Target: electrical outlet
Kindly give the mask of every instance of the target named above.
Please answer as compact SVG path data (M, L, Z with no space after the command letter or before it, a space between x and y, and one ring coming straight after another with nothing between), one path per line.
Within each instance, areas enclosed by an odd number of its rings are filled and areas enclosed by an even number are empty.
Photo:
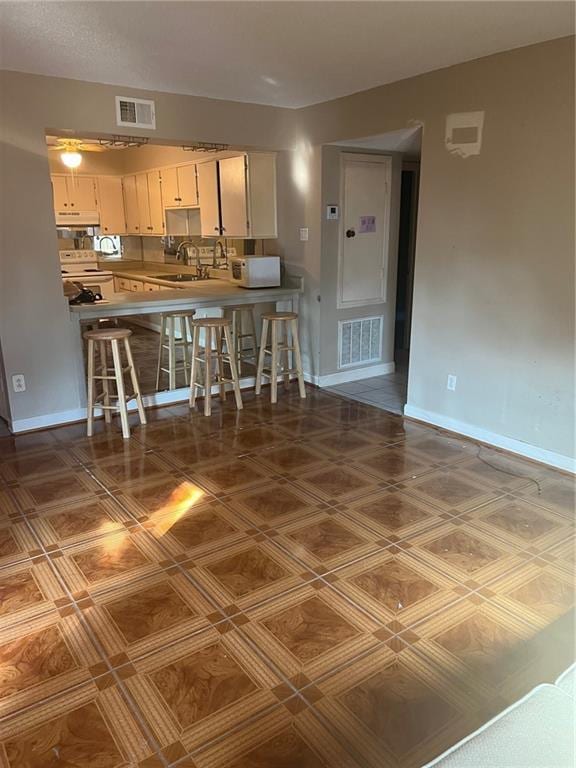
M455 391L456 390L457 382L457 376L452 374L449 374L447 378L447 389L451 391Z
M300 228L299 233L300 231L300 241L308 241L309 237L309 229L307 228Z
M27 389L26 388L25 378L23 374L14 374L12 377L12 383L14 392L18 393L23 392Z

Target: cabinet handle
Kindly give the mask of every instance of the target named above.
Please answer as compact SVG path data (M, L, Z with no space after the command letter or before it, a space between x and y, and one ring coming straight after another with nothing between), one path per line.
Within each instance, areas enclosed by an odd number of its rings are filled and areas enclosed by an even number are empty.
M222 232L225 232L226 230L226 228L222 227Z
M153 228L152 226L148 226L147 228L148 230L152 230Z
M62 204L65 206L63 207L67 207L68 204L66 203Z
M74 207L74 203L71 203L71 207Z
M219 231L219 227L214 227L214 230L218 232Z

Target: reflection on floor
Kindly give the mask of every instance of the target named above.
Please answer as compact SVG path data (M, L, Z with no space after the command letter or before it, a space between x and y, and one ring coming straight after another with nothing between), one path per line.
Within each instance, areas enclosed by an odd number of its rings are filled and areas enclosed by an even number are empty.
M183 405L149 412L147 427L134 426L130 441L98 424L97 437L88 440L82 424L0 440L0 763L11 768L69 765L88 767L306 768L420 766L540 682L553 680L571 662L573 645L571 609L574 601L573 482L566 476L510 456L477 445L311 388L304 402L292 388L272 407L266 398L245 394L245 410L236 412L231 403L207 418Z
M406 400L408 373L407 366L402 366L393 373L341 384L329 389L330 391L356 401L374 406L393 413L402 414Z
M130 328L133 334L130 340L133 356L141 390L145 394L156 392L156 379L159 349L159 333L135 323L124 322L122 326ZM242 376L253 376L255 372L255 366L243 360L241 372ZM176 375L176 388L187 386L184 375L184 371L180 369ZM167 372L161 372L160 391L169 389ZM183 365L183 347L176 347L176 353L177 367L179 368ZM167 368L168 352L164 350L163 367ZM191 355L191 343L189 349Z

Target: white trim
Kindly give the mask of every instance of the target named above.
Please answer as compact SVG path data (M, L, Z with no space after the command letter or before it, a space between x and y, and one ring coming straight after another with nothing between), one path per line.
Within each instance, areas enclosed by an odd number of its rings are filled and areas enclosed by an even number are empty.
M25 419L16 420L11 423L11 432L15 434L43 429L86 420L87 416L86 407L77 409L38 416ZM151 407L186 402L189 397L189 387L182 387L174 390L169 390L143 395L143 401L144 407ZM240 385L242 389L252 388L255 384L255 377L245 377L240 380ZM128 403L128 411L136 411L137 407L134 399ZM215 395L219 393L219 386L214 383L211 394ZM103 415L103 410L95 408L95 418ZM233 386L226 384L226 390L231 390Z
M386 375L395 372L395 363L393 362L382 363L377 365L371 365L353 369L344 369L338 372L321 376L315 376L305 375L305 379L313 383L322 388L333 386L344 383L356 381L375 376Z
M512 438L492 432L440 414L407 404L404 408L404 416L440 427L471 438L556 468L576 474L576 459Z

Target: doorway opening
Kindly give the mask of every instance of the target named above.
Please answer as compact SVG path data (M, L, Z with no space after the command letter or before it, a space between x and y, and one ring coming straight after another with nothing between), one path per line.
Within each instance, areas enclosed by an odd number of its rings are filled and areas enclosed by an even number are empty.
M392 161L392 172L390 206L391 235L390 240L390 265L394 259L396 270L387 272L389 288L383 295L383 303L379 307L376 301L371 301L365 312L381 315L382 363L379 368L389 367L389 371L372 371L370 367L363 368L348 380L331 387L333 391L351 398L402 415L407 399L407 391L412 312L412 304L421 148L421 126L416 126L364 139L337 142L341 146L367 153L367 158L376 153L389 156ZM393 242L397 242L397 253L392 252ZM394 274L395 284L390 284Z
M404 396L407 382L409 359L412 313L412 306L417 219L420 164L419 160L403 160L401 178L397 273L394 342L394 357L396 372L402 375L400 380L404 387Z

